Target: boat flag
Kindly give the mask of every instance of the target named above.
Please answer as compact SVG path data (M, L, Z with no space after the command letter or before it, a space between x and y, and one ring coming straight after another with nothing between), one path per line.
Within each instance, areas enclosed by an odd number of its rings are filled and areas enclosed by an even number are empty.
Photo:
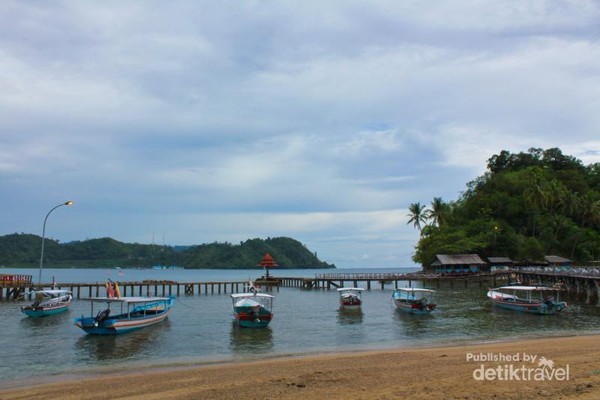
M121 298L121 295L119 287L117 282L114 282L109 278L107 283L106 284L107 297L112 298L114 298L116 294L116 299L117 298Z
M112 283L112 281L110 281L105 284L106 288L107 296L109 298L114 298L114 291Z
M255 294L257 294L257 293L259 289L258 285L255 285L251 279L249 277L249 291Z

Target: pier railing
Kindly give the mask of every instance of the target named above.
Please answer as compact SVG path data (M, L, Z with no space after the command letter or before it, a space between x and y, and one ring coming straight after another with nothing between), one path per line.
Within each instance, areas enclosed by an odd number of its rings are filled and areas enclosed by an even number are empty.
M482 288L494 287L505 282L522 282L539 285L550 284L559 284L566 289L584 295L592 303L600 297L600 272L599 268L531 267L512 267L487 273L447 275L429 274L421 272L405 273L333 273L317 274L313 277L271 277L271 279L259 279L255 282L265 291L276 290L280 288L323 289L329 290L344 287L366 287L367 291L374 287L380 287L382 291L391 286L395 288L402 286L412 287L415 282L421 282L429 288L442 288L448 285L452 288L467 287L475 285ZM234 293L247 290L248 281L184 282L146 280L139 282L118 282L123 296L148 295L200 295ZM22 299L27 292L35 289L35 286L49 287L51 284L33 285L31 275L9 274L0 275L0 300ZM56 283L57 288L71 290L76 298L104 295L105 282L93 283Z
M0 274L0 286L5 287L11 287L24 286L31 285L32 281L32 275L18 274Z
M315 279L344 280L385 280L383 281L392 280L399 280L420 278L425 279L440 276L436 274L410 273L326 273L324 274L316 274Z

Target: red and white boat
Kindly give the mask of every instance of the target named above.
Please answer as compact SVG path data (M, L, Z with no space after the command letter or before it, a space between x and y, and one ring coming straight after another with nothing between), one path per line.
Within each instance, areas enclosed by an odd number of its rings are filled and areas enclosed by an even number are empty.
M361 308L362 305L361 292L365 290L364 288L338 288L337 290L339 294L339 303L341 308L348 309L354 309Z

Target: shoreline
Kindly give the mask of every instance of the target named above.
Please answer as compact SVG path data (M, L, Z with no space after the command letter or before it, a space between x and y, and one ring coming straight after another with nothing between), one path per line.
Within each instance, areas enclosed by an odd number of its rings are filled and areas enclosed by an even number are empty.
M534 337L530 335L498 339L486 339L482 338L476 339L456 338L409 345L405 347L377 347L379 346L342 349L325 349L306 351L298 351L286 353L276 353L268 355L263 354L252 356L248 355L231 358L218 357L201 360L194 359L187 361L182 360L171 362L158 361L150 364L139 362L114 366L105 365L93 367L87 366L78 372L68 371L62 371L39 377L24 379L12 379L5 381L0 380L0 391L24 388L32 386L42 385L85 379L92 379L136 373L143 374L157 372L166 372L198 368L214 367L241 364L245 364L262 361L289 360L319 357L351 355L409 350L463 347L479 345L507 343L539 339L562 338L600 335L600 331L585 331L577 333L564 333L550 334L539 337Z
M517 338L504 341L458 343L401 348L347 351L304 355L300 354L275 356L262 359L250 359L219 362L163 365L152 365L142 368L114 370L80 374L65 374L40 384L23 383L0 389L0 395L3 399L60 397L64 399L95 398L209 398L219 399L237 396L247 398L337 398L394 398L405 397L421 399L434 398L453 398L482 399L494 396L501 398L545 398L600 398L600 350L597 345L600 333L538 338ZM556 372L552 380L515 380L516 375L506 375L514 379L476 379L478 371L506 369L506 354L513 358L513 367L538 371L543 367L548 374ZM535 362L524 361L526 356L539 362L542 358L547 363L540 368ZM567 371L569 380L560 380L559 373ZM477 355L496 355L488 361Z

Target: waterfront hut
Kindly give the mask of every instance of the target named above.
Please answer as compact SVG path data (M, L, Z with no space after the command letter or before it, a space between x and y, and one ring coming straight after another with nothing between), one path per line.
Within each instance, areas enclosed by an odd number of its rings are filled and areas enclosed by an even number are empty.
M436 256L436 258L426 270L426 272L434 272L449 275L464 275L478 273L488 269L488 265L476 254L461 254L447 255L441 254Z
M513 260L508 257L488 257L488 262L490 269L490 271L501 271L510 269L514 264Z
M568 269L570 266L571 260L558 256L552 255L548 255L550 256L545 256L545 259L548 264L549 267L563 267L560 269Z

